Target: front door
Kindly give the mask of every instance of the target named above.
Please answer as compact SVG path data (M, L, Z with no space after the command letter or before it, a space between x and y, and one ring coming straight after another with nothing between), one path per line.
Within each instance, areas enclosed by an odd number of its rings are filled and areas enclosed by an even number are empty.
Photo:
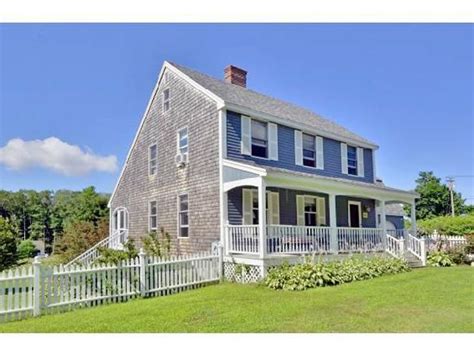
M360 210L360 204L358 203L349 202L349 226L354 228L358 228L361 226L360 215L361 215Z

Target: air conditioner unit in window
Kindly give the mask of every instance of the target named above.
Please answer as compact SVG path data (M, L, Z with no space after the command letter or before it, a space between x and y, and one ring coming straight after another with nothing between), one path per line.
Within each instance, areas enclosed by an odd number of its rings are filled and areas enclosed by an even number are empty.
M178 153L175 157L175 162L177 167L184 167L188 161L188 154L186 153Z

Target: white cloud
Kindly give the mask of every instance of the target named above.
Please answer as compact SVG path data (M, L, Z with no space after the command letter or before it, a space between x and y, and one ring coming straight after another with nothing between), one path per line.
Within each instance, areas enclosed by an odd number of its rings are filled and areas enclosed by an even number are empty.
M12 170L22 170L34 167L42 167L62 174L68 176L78 176L85 175L93 171L106 172L113 173L117 168L117 159L115 155L104 156L96 155L88 148L84 151L80 147L66 143L55 137L50 137L43 140L37 140L25 141L19 138L11 139L5 146L0 148L0 163Z

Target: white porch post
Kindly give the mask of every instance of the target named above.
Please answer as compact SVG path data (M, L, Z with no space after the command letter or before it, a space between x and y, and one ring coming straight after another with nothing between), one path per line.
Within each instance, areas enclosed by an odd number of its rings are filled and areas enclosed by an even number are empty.
M266 184L263 178L260 178L258 189L258 215L259 227L258 225L259 233L259 255L262 260L265 256L266 252Z
M414 236L416 237L416 229L417 231L416 222L416 204L414 199L411 205L411 227L413 235Z
M329 215L330 237L330 251L336 254L338 253L338 243L337 230L336 207L336 195L331 193L330 195L329 193Z
M386 220L385 201L386 200L380 200L381 221L381 225L383 236L383 240L386 240L387 236Z

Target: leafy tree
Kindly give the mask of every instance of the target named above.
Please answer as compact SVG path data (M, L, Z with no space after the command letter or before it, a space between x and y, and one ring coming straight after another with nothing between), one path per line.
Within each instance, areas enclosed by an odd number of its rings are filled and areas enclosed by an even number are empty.
M416 207L416 219L425 219L440 216L450 215L451 211L450 193L449 189L446 185L441 183L441 179L435 176L430 170L429 172L420 172L417 180L416 181L417 185L415 191L419 193L421 197L417 200ZM463 213L464 209L464 200L459 192L454 192L453 194L454 206L456 214ZM409 214L409 208L405 211Z
M34 244L31 240L22 240L18 246L18 255L19 259L26 259L34 257L36 253L36 248Z
M18 259L17 242L15 237L17 232L14 225L6 218L0 217L0 271L15 265Z

